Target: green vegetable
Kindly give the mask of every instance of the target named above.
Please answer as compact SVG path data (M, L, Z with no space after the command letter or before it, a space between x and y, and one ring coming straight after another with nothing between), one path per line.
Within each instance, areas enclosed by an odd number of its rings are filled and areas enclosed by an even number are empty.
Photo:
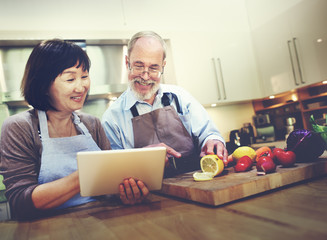
M315 132L320 134L323 139L326 143L327 145L327 126L322 126L317 124L314 119L313 115L311 115L310 118L310 122L314 131Z

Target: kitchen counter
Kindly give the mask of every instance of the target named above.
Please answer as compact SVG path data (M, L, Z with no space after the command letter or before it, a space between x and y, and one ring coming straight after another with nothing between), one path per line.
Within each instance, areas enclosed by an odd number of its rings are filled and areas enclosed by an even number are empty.
M299 239L327 239L327 210L326 206L327 200L327 176L322 177L267 192L217 207L213 207L155 194L151 195L148 203L135 206L122 206L117 199L112 198L104 201L90 203L80 207L74 208L63 214L29 222L4 221L0 223L0 235L2 240L21 239L67 239L71 240L96 239L233 239L251 240L256 239Z
M283 149L286 148L287 144L286 145L286 140L281 140L279 141L269 142L259 143L255 143L251 145L252 148L257 149L261 147L266 146L271 148L275 148L274 147Z

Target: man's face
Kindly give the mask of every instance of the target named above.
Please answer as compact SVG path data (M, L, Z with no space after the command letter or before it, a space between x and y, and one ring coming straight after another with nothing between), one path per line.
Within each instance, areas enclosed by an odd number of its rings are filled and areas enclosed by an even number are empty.
M158 91L161 78L161 73L163 72L163 68L165 64L165 61L163 61L163 50L162 46L158 40L154 38L150 37L144 37L137 40L131 53L130 52L129 60L126 56L126 63L129 70L128 77L130 86L132 90L140 100L149 101L153 100L157 91Z

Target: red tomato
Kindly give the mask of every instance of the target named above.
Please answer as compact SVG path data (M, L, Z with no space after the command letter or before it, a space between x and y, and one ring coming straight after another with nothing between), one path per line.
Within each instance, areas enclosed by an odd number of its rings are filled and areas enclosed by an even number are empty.
M262 157L266 156L272 158L273 158L273 153L271 151L268 151L261 153L259 157L259 158Z
M273 159L276 164L280 164L278 160L280 157L280 156L284 151L283 149L279 148L274 148L272 154L273 152Z
M294 152L290 151L285 151L283 152L278 154L278 162L284 167L290 167L294 165L296 161L296 156Z
M253 163L250 157L246 156L244 156L240 158L237 163L234 167L235 171L238 172L244 172L250 170L252 167L252 163Z

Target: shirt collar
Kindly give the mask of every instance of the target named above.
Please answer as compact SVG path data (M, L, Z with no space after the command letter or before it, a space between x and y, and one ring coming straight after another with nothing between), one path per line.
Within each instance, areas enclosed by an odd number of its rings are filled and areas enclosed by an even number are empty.
M130 87L128 87L128 89L126 91L126 97L125 110L130 110L132 106L136 104L137 103L146 103L143 101L141 101L137 99ZM156 101L158 101L159 98L160 102L163 95L163 91L161 83L155 100Z

